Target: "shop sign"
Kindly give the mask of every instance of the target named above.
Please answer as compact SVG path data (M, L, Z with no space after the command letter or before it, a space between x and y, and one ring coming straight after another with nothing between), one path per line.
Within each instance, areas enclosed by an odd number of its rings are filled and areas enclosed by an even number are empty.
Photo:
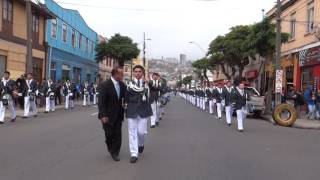
M311 65L320 64L320 46L316 47L300 51L299 54L300 67L301 66L307 66Z
M276 78L275 89L276 93L281 93L282 91L283 77L283 70L276 70Z

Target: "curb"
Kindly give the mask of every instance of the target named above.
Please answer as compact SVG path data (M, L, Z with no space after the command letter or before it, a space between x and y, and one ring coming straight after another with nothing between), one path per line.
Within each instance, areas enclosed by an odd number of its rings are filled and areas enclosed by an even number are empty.
M311 124L307 125L309 124L300 123L298 119L293 125L291 128L302 129L316 130L320 130L320 124L318 125L311 125L313 124L309 125ZM271 116L266 115L262 115L261 118L264 120L268 121L274 125L278 125L276 123Z

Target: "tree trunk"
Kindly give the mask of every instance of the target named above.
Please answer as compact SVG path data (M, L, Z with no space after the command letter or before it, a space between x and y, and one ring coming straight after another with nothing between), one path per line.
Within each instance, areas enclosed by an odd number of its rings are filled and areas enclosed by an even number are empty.
M266 104L265 114L271 115L272 113L272 107L271 109L272 103L273 89L273 85L275 73L274 69L272 66L272 70L269 75L268 81L267 84L268 82L268 87L266 97L266 101L265 106ZM269 59L271 66L272 64L272 58L268 58L268 61Z
M207 71L206 67L203 71L204 77L208 82L209 80L207 76Z
M226 79L230 79L231 77L226 71L226 69L224 65L225 64L220 64L220 65L222 69L223 74L228 78Z
M244 77L242 75L244 70L244 66L239 66L239 77L242 77L240 78Z

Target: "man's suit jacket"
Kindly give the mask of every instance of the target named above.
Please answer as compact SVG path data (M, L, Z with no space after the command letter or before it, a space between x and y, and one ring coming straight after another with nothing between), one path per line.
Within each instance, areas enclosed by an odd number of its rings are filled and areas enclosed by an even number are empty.
M106 116L109 120L109 124L113 126L116 122L123 121L124 117L124 109L122 105L123 100L125 95L125 87L124 83L120 81L119 83L120 89L120 95L119 99L114 85L111 79L109 79L101 84L99 88L98 106L99 110L98 117L100 119Z
M234 95L233 96L234 92L234 90L231 86L230 89L230 93L226 87L223 88L222 96L225 101L225 106L229 106L232 105L232 98Z

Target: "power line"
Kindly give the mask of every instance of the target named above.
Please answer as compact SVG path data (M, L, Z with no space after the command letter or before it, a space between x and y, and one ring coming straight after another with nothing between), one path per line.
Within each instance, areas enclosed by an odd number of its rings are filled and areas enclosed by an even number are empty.
M56 3L69 5L80 6L94 8L111 9L116 10L133 11L164 11L160 9L151 9L135 8L121 8L117 7L103 6L92 5L88 4L74 3L64 2L60 1L56 1Z

